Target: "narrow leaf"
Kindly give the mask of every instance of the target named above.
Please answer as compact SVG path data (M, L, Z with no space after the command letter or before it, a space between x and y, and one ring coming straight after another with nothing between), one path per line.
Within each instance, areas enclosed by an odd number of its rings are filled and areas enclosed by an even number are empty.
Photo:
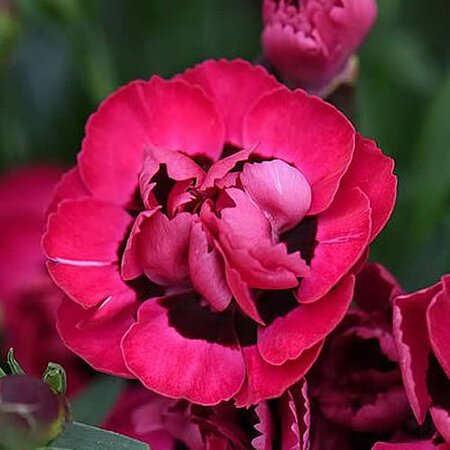
M150 450L148 445L130 438L111 432L83 424L75 422L70 425L53 441L47 446L47 450L136 450Z
M24 370L22 368L15 358L14 355L14 351L12 348L8 351L7 358L7 362L12 374L15 375L21 375L25 374Z

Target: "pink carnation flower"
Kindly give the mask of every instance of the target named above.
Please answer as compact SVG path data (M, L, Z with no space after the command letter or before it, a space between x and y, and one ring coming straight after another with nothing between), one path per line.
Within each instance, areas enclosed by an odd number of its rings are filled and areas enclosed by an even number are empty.
M303 88L315 93L321 92L332 80L343 72L349 58L359 47L375 21L377 10L376 0L264 0L263 9L264 30L262 36L262 44L265 56L283 78L293 86Z
M13 171L0 178L0 329L3 327L4 341L0 348L4 356L8 348L13 347L21 364L29 375L41 376L48 362L53 361L62 364L68 372L70 394L83 384L88 374L88 366L64 346L56 330L55 323L56 308L64 296L49 277L45 267L45 259L40 246L41 237L45 223L45 211L51 197L53 190L63 171L53 167L31 167Z
M262 399L276 397L301 378L316 359L325 338L342 319L352 298L355 266L364 259L369 244L382 229L394 206L396 187L392 160L383 155L373 142L358 135L348 120L334 107L299 90L291 92L261 69L243 61L207 61L168 81L155 76L148 81L135 81L110 96L89 120L77 167L68 173L58 187L43 244L52 277L69 298L64 301L58 313L58 328L66 344L98 370L121 376L138 378L146 387L164 395L207 405L234 398L240 406L258 403Z
M436 429L449 445L450 443L450 330L449 324L450 310L450 275L443 276L441 281L433 286L408 295L398 297L395 301L394 314L394 332L400 355L400 360L405 387L412 409L419 423L423 423L429 410Z
M174 450L180 448L191 450L250 450L273 450L274 442L278 442L281 449L306 450L309 446L309 423L310 419L309 404L306 395L306 383L300 382L287 391L281 398L269 402L263 401L256 406L248 409L236 409L230 402L211 407L200 406L181 400L168 399L153 393L140 386L130 386L122 394L103 426L107 429L138 439L149 444L152 450Z

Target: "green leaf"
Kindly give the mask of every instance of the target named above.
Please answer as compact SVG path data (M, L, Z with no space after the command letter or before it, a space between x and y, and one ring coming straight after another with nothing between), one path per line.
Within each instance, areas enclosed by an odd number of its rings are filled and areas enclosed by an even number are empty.
M0 378L6 377L7 375L0 366Z
M7 358L7 362L12 374L15 375L21 375L25 374L24 370L22 368L15 358L14 355L14 351L12 348L8 351Z
M53 441L47 445L46 450L136 450L149 450L149 445L130 438L111 432L100 429L80 423L75 422L70 425Z
M92 425L98 425L102 423L116 401L125 383L122 379L109 376L100 376L76 397L71 401L72 409L72 414L75 420Z

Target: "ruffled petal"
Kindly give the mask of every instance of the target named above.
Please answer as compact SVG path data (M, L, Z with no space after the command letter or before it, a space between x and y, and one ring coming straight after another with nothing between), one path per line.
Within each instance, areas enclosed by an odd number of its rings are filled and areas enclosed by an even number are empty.
M240 391L235 397L237 407L247 407L260 401L266 399L279 397L288 387L292 385L305 375L317 358L324 342L320 342L305 351L296 360L287 362L283 365L275 366L268 363L262 358L257 346L249 346L242 349L245 360L247 374L247 378L246 382Z
M77 199L87 197L90 195L79 173L78 167L76 166L64 174L56 185L53 194L52 199L47 210L47 214L49 214L56 211L58 205L62 200L69 199Z
M179 151L192 155L205 156L214 160L220 155L224 141L224 124L213 103L200 89L180 81L166 81L154 76L150 81L136 81L120 89L105 100L95 114L91 116L86 128L86 134L78 160L81 174L88 188L96 197L123 205L132 201L137 187L138 176L142 167L146 148L156 147Z
M130 292L123 295L111 302L107 302L98 309L85 310L68 299L64 299L57 312L57 329L62 339L67 347L82 358L97 370L114 375L129 378L133 378L124 363L120 346L121 339L134 321L133 316L138 306Z
M223 258L213 244L208 241L207 233L203 228L201 224L197 223L192 227L190 239L189 256L189 271L192 284L196 291L204 297L215 310L222 311L226 309L230 303L232 298L231 292L227 285Z
M260 328L258 332L258 347L264 360L277 366L285 363L289 360L294 360L301 357L302 353L324 339L340 322L349 308L352 297L354 285L354 276L347 276L342 282L319 301L312 303L300 305L286 315L275 319L270 325Z
M222 59L218 61L207 61L192 68L177 77L191 84L199 86L213 99L225 121L226 129L226 141L237 146L242 146L242 123L245 115L252 105L264 94L280 86L274 77L270 75L261 66L254 66L246 61L240 60L227 61Z
M443 290L435 296L427 311L427 317L429 336L433 351L441 366L450 380L450 329L448 320L450 316L450 275L448 275L443 277L441 282L442 284Z
M397 177L393 174L394 164L394 160L384 155L376 145L374 141L365 138L357 133L355 150L352 161L345 175L342 180L341 187L344 188L358 187L368 196L372 212L371 218L372 220L371 241L375 238L383 228L390 216L393 210L396 198L397 188Z
M298 224L308 211L311 203L311 189L305 177L295 168L279 160L250 164L245 164L242 172L240 178L243 188L264 213L267 218L270 222L274 231L279 234L288 230Z
M393 332L399 354L399 363L401 368L404 385L411 407L419 423L423 422L431 402L427 384L427 376L431 346L429 339L426 322L427 310L434 297L442 288L438 284L409 295L401 296L395 299L393 311Z
M59 204L57 211L49 216L47 231L43 238L43 248L48 258L53 261L76 265L95 266L108 264L117 261L119 248L125 238L133 218L121 208L97 199L87 198L76 200L65 200Z
M213 312L201 307L196 299L180 296L148 301L140 308L137 321L123 339L122 346L127 366L141 381L146 387L166 396L177 398L184 398L203 405L213 405L233 397L240 388L245 378L245 368L242 354L237 341L231 316Z
M300 90L292 92L283 87L262 97L249 112L244 121L244 148L256 148L255 153L268 158L278 158L297 167L306 178L312 190L312 202L309 214L317 214L329 206L338 188L339 183L351 160L355 144L355 132L349 121L336 109L318 98L310 96Z
M255 426L256 431L257 431L261 434L252 440L252 447L256 450L272 450L272 444L274 437L273 435L274 431L274 425L271 416L271 412L267 403L268 402L261 401L255 408L255 412L259 420L259 421Z
M302 281L296 295L299 302L312 302L319 299L329 291L343 276L349 272L363 254L369 242L371 226L370 217L370 208L368 200L364 193L358 188L346 191L340 191L330 207L319 216L316 237L317 244L315 248L310 267L311 271Z

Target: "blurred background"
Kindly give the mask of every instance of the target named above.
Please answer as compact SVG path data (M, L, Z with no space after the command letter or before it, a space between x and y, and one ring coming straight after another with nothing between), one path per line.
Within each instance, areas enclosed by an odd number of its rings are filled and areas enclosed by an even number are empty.
M0 168L3 172L12 167L35 163L73 164L82 138L86 119L104 97L120 85L137 78L149 78L153 73L170 76L206 58L239 57L255 60L260 56L259 36L261 28L260 12L261 2L257 0L0 0ZM362 133L375 139L385 152L396 158L400 185L399 200L391 222L373 248L371 258L383 263L395 273L406 289L411 290L435 282L441 274L450 271L450 8L448 0L379 0L379 16L377 24L360 53L361 70L357 93L356 123Z

